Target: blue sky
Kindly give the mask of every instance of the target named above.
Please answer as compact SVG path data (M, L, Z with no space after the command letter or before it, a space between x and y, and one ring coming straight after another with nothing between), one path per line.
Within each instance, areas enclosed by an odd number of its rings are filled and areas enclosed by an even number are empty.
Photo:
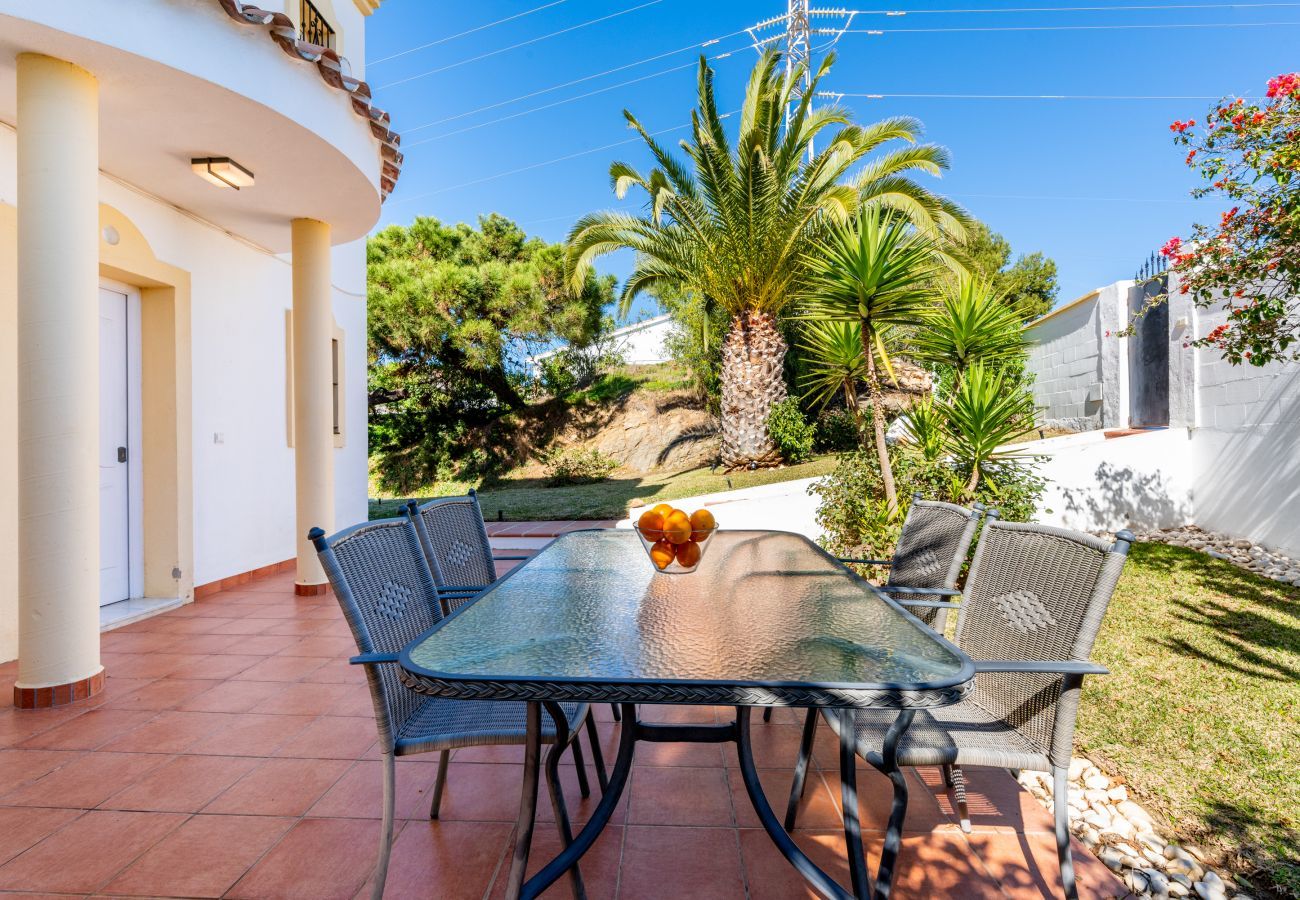
M646 167L645 151L630 140L621 112L627 107L652 131L684 125L694 104L694 61L706 41L723 38L702 50L714 60L721 108L737 109L754 56L744 26L785 12L785 0L487 0L459 4L430 0L388 0L369 21L367 78L402 136L406 161L399 186L385 206L380 226L424 215L468 223L493 210L515 219L531 234L560 241L579 214L618 205L609 187L608 165L618 158ZM847 94L1028 95L1202 97L1262 94L1267 78L1300 67L1300 2L1213 3L1206 0L893 0L893 5L847 4L852 10L908 10L906 15L859 14L850 28L886 34L846 33L837 42L838 61L824 87ZM848 96L844 101L862 122L904 113L921 119L928 139L951 149L953 168L932 187L951 196L1009 239L1016 252L1045 251L1059 265L1062 302L1124 277L1170 236L1216 214L1215 203L1187 199L1194 180L1171 141L1168 124L1176 118L1202 118L1210 101L1201 99L1050 100ZM624 254L607 257L600 268L622 278L632 261ZM662 58L594 78L590 76L663 54ZM549 4L546 8L485 29L481 26ZM675 142L685 130L662 136Z

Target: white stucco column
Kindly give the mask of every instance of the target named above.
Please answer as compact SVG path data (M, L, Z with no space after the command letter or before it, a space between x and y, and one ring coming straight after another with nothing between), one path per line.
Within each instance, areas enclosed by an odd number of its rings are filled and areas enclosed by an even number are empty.
M293 346L297 572L295 582L296 592L305 595L324 593L326 580L315 551L305 536L312 527L320 527L328 533L334 530L333 417L331 341L333 337L330 226L312 219L294 219L292 223Z
M98 250L98 85L93 75L67 62L26 52L17 56L17 162L19 510L19 672L14 691L15 705L26 707L58 705L96 693L104 684L99 652L100 536L98 444L100 440Z

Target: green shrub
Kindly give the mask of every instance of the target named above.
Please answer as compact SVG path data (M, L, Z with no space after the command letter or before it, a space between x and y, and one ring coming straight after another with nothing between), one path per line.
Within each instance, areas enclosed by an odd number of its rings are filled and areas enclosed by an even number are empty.
M548 485L552 486L595 483L605 480L619 465L618 461L594 448L568 448L561 450L553 450L543 456L546 472L546 480Z
M810 457L814 446L815 432L814 426L807 422L799 408L798 403L794 398L787 398L772 406L767 422L769 433L785 461L791 464L800 462Z
M900 501L899 515L892 519L888 516L876 453L864 451L843 456L833 472L810 487L808 492L820 498L816 519L825 534L824 543L831 552L842 555L885 559L892 555L912 494L919 492L924 498L969 505L972 500L963 496L968 474L945 462L929 463L916 453L899 454L892 462ZM1046 484L1025 460L999 462L980 482L973 499L997 510L1005 521L1030 521Z
M859 449L861 442L856 418L848 409L829 408L822 411L814 423L815 431L814 448L819 452L849 452Z
M566 351L561 351L540 361L538 368L538 379L543 390L552 397L561 397L576 389L579 379L572 364L571 355Z

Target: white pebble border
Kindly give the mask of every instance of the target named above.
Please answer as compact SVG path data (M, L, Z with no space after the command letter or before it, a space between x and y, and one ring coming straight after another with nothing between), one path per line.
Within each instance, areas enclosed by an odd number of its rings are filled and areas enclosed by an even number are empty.
M1214 558L1226 560L1266 578L1282 583L1300 586L1300 561L1242 538L1235 538L1221 533L1205 531L1193 524L1184 527L1140 532L1136 536L1139 541L1157 542L1198 550Z
M1073 758L1070 764L1068 802L1071 831L1136 895L1164 900L1171 898L1197 898L1201 900L1251 900L1250 895L1240 891L1235 884L1209 868L1202 852L1194 846L1177 844L1160 836L1151 816L1128 796L1127 788L1122 782L1111 779L1087 758ZM1047 773L1023 771L1018 775L1020 784L1052 811L1053 805L1051 776Z

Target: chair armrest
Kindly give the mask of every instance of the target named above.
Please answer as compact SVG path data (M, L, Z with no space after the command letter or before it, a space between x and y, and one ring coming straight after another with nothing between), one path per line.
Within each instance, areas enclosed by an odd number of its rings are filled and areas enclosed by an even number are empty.
M1074 675L1102 675L1109 674L1109 669L1096 663L1076 661L1043 661L975 660L974 665L977 673L995 673L999 672L1016 673L1032 673Z
M881 585L880 590L886 594L919 595L960 596L961 590L954 588L928 588Z
M479 593L488 589L491 585L452 586L450 585L445 585L436 588L438 594L444 596L448 594L474 594Z
M349 663L353 665L364 665L386 663L395 663L399 661L399 654L395 653L363 653L349 659Z
M945 609L959 609L961 604L945 601L898 600L899 605L906 607L934 608Z
M888 567L892 566L892 560L880 560L851 558L837 558L837 562L846 563L881 566Z
M525 560L530 559L532 556L524 555L495 555L491 558L496 561Z

